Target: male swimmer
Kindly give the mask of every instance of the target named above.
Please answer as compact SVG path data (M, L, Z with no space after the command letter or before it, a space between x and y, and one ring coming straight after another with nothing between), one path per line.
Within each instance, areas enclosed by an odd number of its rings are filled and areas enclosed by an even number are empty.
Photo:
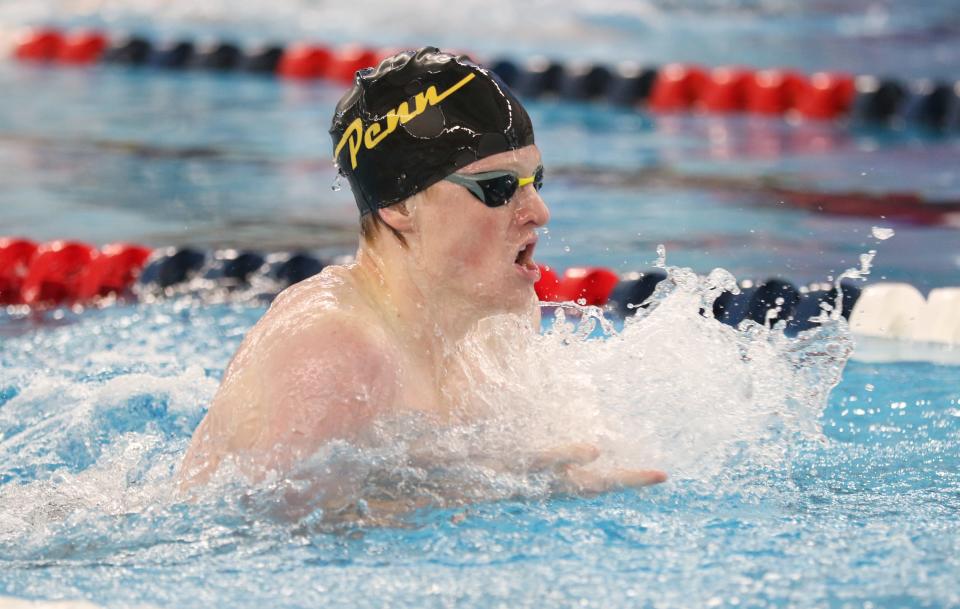
M539 310L533 286L540 276L533 257L538 228L547 223L550 212L538 193L544 172L528 114L506 85L493 73L467 60L429 47L388 57L378 67L358 71L354 85L339 102L331 125L335 160L341 174L348 179L361 213L361 237L354 265L327 267L323 272L284 291L246 337L230 364L209 411L195 432L179 473L184 488L205 482L227 458L256 480L272 471L282 475L335 439L361 445L374 423L412 413L440 426L454 425L482 415L470 409L470 380L455 372L456 349L450 349L485 317L505 312L529 318L531 332L539 327ZM528 462L553 470L565 481L564 490L588 493L654 484L666 479L663 471L591 468L601 452L594 445L576 444L539 452Z

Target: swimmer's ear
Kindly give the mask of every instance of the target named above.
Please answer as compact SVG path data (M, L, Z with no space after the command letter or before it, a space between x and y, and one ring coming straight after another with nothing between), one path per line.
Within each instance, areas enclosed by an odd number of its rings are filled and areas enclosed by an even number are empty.
M413 220L405 201L379 210L379 214L384 223L385 223L396 232L402 234L411 232L413 227Z

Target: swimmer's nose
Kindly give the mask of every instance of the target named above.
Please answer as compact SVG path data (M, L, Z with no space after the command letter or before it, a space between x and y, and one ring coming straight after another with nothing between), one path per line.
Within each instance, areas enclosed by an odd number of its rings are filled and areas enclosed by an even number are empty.
M516 221L519 225L524 226L530 224L536 227L542 226L548 223L550 219L550 214L549 209L537 190L531 185L521 188L521 192L518 198L515 214Z

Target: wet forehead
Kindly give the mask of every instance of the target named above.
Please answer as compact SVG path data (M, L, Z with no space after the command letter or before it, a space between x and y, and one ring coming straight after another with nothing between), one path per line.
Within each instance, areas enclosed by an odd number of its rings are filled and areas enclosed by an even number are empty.
M532 174L541 163L541 156L539 150L534 144L517 150L509 151L486 157L468 165L458 172L463 173L474 173L502 169L512 170L522 175Z

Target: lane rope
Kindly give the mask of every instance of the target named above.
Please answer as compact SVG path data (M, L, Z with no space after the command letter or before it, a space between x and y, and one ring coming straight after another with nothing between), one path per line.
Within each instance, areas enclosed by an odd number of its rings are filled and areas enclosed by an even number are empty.
M803 73L790 69L755 69L729 66L711 67L677 63L650 67L627 60L612 66L584 61L561 62L540 57L519 61L509 58L493 58L485 63L522 96L530 98L555 97L577 101L601 102L659 113L698 112L713 114L745 113L811 121L842 120L852 126L910 126L933 134L960 132L960 82L923 79L906 80L836 72ZM270 74L289 80L325 79L345 84L351 82L356 71L374 65L400 50L353 45L338 47L302 42L245 47L228 40L196 42L190 40L154 41L142 36L112 36L100 31L41 28L21 32L9 45L15 60L37 64L84 65L99 63L173 70L195 69Z
M104 307L119 301L150 303L169 298L188 297L205 302L267 303L284 289L319 273L326 265L347 262L351 258L324 259L307 252L270 252L229 249L207 251L191 248L166 247L153 250L136 244L117 243L98 248L76 241L57 241L38 244L23 238L0 238L0 305L12 314L68 307ZM714 303L712 314L720 321L734 327L747 320L770 326L782 321L789 336L817 325L812 319L839 304L854 333L858 335L954 345L960 345L960 287L934 288L926 298L915 287L901 283L872 283L862 288L848 279L841 283L841 300L833 283L800 285L775 277L760 282L742 280L737 293L724 291ZM547 302L571 302L599 307L626 318L645 306L667 274L660 268L622 274L600 267L571 267L561 272L541 264L541 278L534 287L540 299Z

